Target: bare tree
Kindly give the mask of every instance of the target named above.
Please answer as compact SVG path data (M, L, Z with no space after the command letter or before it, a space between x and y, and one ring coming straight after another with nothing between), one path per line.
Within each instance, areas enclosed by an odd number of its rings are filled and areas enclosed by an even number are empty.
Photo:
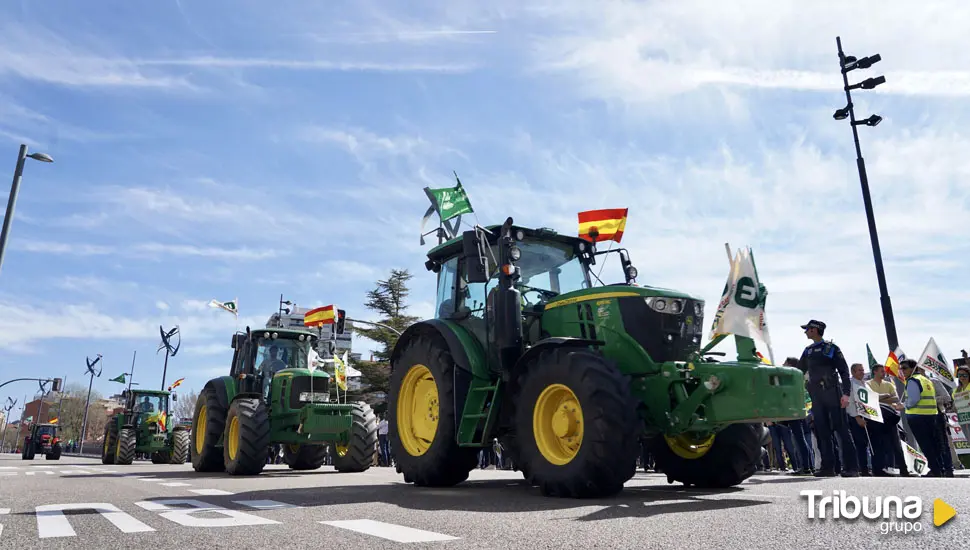
M191 420L194 415L198 394L195 390L193 390L183 393L179 393L178 397L178 401L173 404L171 408L173 415L180 420Z
M87 388L80 384L70 384L65 389L64 396L58 411L58 404L54 403L51 408L51 417L58 417L58 424L60 428L60 438L66 441L74 440L78 442L84 416L85 402L87 398ZM103 406L98 403L101 398L101 394L95 390L91 394L91 402L88 415L88 439L95 439L101 435L106 419L106 412Z

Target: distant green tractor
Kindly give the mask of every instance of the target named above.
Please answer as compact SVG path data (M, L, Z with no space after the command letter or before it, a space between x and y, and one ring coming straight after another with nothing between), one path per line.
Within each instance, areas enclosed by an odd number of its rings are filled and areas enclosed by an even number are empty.
M708 357L722 335L701 349L704 301L680 292L635 284L636 272L625 249L597 252L589 241L548 230L517 227L510 217L503 226L478 227L429 250L426 267L437 274L437 317L414 324L404 332L393 351L389 415L390 441L403 480L423 486L451 486L464 481L477 464L477 454L497 437L517 470L545 495L578 498L616 495L634 474L642 437L669 481L704 487L730 487L753 475L768 437L763 421L805 418L803 373L793 368L769 366L761 361L750 338L737 337L738 361L722 363ZM618 253L626 282L594 286L596 257L610 252Z
M234 334L232 341L234 355L230 375L209 380L198 398L192 425L193 439L192 463L195 470L202 472L225 471L233 475L258 475L267 463L271 445L282 444L285 463L293 470L314 470L324 464L328 443L333 450L333 465L340 472L361 472L370 468L377 450L377 417L366 403L330 403L330 375L322 370L308 368L308 356L317 339L316 335L307 331L279 328L269 328L252 331L247 327L246 332Z
M44 455L47 460L59 460L62 450L60 440L57 436L57 424L42 423L40 424L33 424L30 429L30 435L26 436L23 444L22 455L22 460L33 460L38 453Z
M121 392L125 401L124 410L110 418L105 426L102 453L102 464L130 465L134 460L136 453L149 454L154 464L185 464L189 451L189 432L184 428L175 424L169 415L169 397L177 398L168 391L135 389Z

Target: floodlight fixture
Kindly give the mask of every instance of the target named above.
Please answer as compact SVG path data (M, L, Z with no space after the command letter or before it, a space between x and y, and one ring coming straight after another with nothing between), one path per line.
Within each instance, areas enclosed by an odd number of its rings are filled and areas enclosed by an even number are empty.
M836 110L832 117L836 120L844 120L849 116L849 112L850 106L847 105L846 107Z
M863 125L871 127L875 127L883 120L882 117L876 114L874 114L869 117L865 119L852 122L853 126Z

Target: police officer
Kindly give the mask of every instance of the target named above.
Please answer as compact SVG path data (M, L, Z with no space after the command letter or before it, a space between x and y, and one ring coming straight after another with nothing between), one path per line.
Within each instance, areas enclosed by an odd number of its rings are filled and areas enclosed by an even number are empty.
M811 397L816 435L821 456L820 469L815 473L815 477L834 477L836 460L833 434L839 437L839 450L841 454L842 477L859 477L858 458L848 425L845 410L850 400L851 384L848 366L839 347L833 343L821 340L827 324L816 320L810 320L807 324L801 326L807 336L813 343L806 347L798 363L798 368L808 373L807 389Z

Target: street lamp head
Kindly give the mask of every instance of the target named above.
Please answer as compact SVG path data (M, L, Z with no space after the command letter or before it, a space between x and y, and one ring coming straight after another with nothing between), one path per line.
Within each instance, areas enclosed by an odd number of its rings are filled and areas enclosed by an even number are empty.
M871 127L875 127L882 121L882 117L878 115L874 114L869 117L862 120L858 120L853 123L854 126L863 125Z
M847 118L849 113L849 106L836 110L832 117L836 120L843 120Z
M43 162L49 163L53 163L53 158L47 154L43 153L34 153L27 155L27 157Z
M860 59L858 59L854 56L845 56L843 59L843 71L847 73L848 72L857 69L867 69L882 60L880 54L874 54L874 55Z
M886 82L885 76L879 76L877 77L869 78L861 82L859 85L860 88L868 90L873 89L878 86Z

